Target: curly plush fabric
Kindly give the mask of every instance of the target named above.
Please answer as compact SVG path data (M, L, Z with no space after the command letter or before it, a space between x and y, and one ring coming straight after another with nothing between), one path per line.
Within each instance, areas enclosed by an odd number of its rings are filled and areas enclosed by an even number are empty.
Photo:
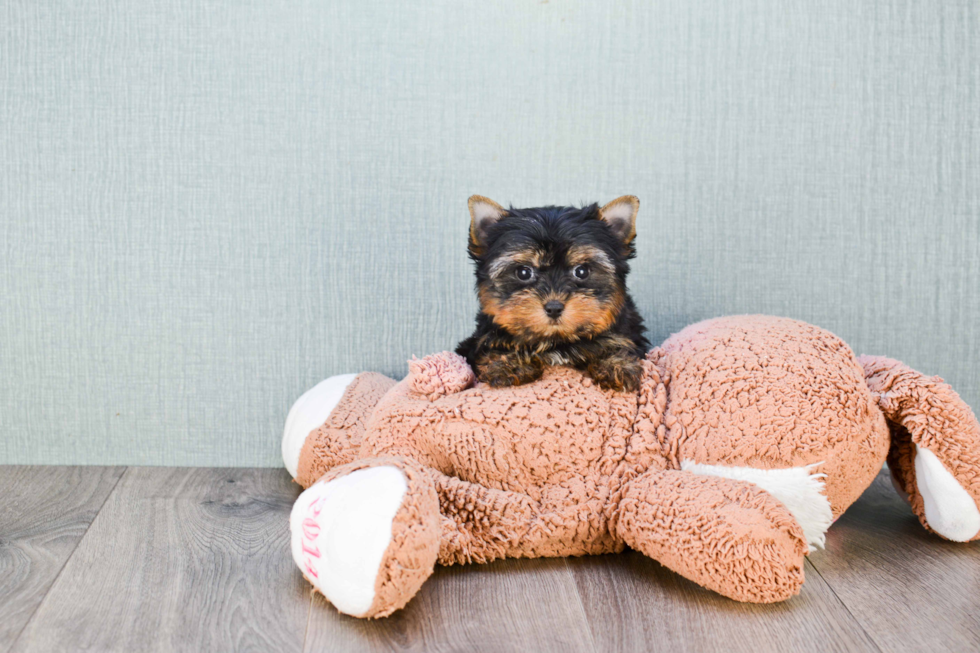
M701 476L669 470L648 472L633 482L620 506L620 533L627 544L702 585L738 600L765 603L784 600L796 593L803 581L803 556L806 552L806 545L801 528L786 508L769 494L753 484L724 478Z
M389 559L422 570L429 554L441 564L482 563L502 558L578 555L617 552L628 544L691 579L736 600L770 603L797 594L803 581L803 560L810 547L821 546L826 529L872 482L887 456L927 528L928 516L915 475L916 446L936 456L929 469L944 485L926 496L955 499L942 514L946 520L952 507L970 514L936 531L973 537L972 523L980 517L980 429L971 411L948 386L888 359L857 359L843 341L825 330L794 320L761 316L739 316L706 321L684 329L647 354L638 393L604 391L577 370L549 367L540 381L500 390L476 382L464 360L449 351L409 362L409 376L397 383L376 374L358 374L323 426L313 431L302 448L297 481L307 487L330 471L327 482L354 468L336 466L388 464L407 471L412 489L393 527ZM428 573L400 575L389 569L379 576L376 601L367 617L388 614L408 600ZM396 533L430 533L437 524L437 547Z
M445 352L443 356L418 359L413 357L409 364L409 375L412 380L412 387L415 392L431 399L435 399L443 395L461 391L473 384L475 380L473 372L463 357L451 352Z
M893 359L883 357L863 356L859 360L863 365L868 383L891 427L893 445L887 459L895 481L907 495L913 511L928 530L933 530L926 517L923 498L916 481L914 462L916 446L925 448L937 457L976 504L980 505L980 427L973 413L954 390L939 377L928 377ZM980 540L980 531L968 539Z
M825 492L836 518L856 499L877 475L889 446L889 429L866 383L863 369L848 346L836 336L815 326L788 319L757 316L714 319L687 327L664 342L662 360L671 378L665 415L672 462L679 458L709 464L767 469L816 465L814 471L825 474Z
M358 375L348 387L325 423L313 431L307 438L302 448L295 480L304 487L309 487L329 469L354 460L360 448L367 420L378 401L395 385L395 381L380 374L368 372Z
M468 536L459 538L459 550L445 547L441 557L447 560L489 560L498 557L534 557L610 552L621 546L611 534L608 511L610 481L627 446L636 409L636 397L601 389L581 373L565 368L548 369L541 382L502 390L483 385L432 399L416 392L412 374L386 394L373 411L369 434L361 448L359 456L388 455L414 457L437 474L457 480L456 484L439 479L444 496L451 496ZM510 531L524 535L494 554L502 542L472 536L484 515L500 516Z

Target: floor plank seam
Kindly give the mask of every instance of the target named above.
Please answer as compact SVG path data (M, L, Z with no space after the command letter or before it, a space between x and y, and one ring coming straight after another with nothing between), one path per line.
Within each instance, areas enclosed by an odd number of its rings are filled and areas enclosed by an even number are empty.
M67 557L36 607L24 624L24 625L13 639L10 646L7 650L11 651L15 650L23 634L32 623L39 612L64 571L84 540L87 536L92 526L98 518L108 501L115 491L124 476L128 473L131 468L127 466L114 482L112 487L105 497L92 519L86 527L82 537L76 542L75 546Z
M864 625L852 612L848 606L837 593L832 584L822 575L817 567L812 560L811 561L808 556L807 561L811 567L823 581L827 587L853 621L872 644L879 653L884 653L872 635L865 629Z
M315 597L315 590L311 587L309 594L308 608L306 625L304 631L304 636L302 642L301 653L305 653L307 649L307 643L309 635L310 626L312 619Z
M575 594L576 602L580 610L582 620L586 627L589 637L591 650L596 653L600 653L595 642L595 638L590 621L586 612L580 591L573 571L570 566L568 558L564 558L564 567L575 587Z

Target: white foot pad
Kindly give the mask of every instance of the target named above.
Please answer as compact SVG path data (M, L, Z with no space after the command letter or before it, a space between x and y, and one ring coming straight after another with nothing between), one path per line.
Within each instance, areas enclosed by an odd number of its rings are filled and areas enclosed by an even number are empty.
M396 466L379 466L356 471L328 483L318 482L302 493L295 503L290 517L291 547L294 560L312 583L339 611L354 616L363 616L371 607L375 594L375 584L382 560L391 540L393 520L402 503L407 487L405 476Z
M824 474L813 472L820 463L799 467L776 469L766 469L737 466L730 467L696 463L690 460L682 460L680 469L701 475L714 476L752 483L760 487L782 503L791 513L803 529L810 553L825 546L825 533L833 522L832 508L824 492Z
M282 454L285 466L290 475L295 478L297 473L300 454L304 444L311 431L323 425L343 396L344 392L357 375L352 373L327 378L305 393L292 405L286 420L282 442Z
M967 492L931 451L916 445L914 464L917 488L923 499L926 520L930 528L949 540L960 542L970 541L980 530L980 510Z

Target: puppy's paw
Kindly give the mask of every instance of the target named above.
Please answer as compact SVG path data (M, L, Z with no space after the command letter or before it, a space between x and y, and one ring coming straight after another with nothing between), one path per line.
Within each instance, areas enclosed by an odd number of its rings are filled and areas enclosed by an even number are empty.
M523 360L507 357L503 357L477 364L477 375L480 381L497 388L526 384L536 380L542 376L543 366L537 359Z
M634 392L638 391L642 374L642 366L639 360L630 358L614 357L594 362L588 366L587 372L590 377L604 389L625 392Z

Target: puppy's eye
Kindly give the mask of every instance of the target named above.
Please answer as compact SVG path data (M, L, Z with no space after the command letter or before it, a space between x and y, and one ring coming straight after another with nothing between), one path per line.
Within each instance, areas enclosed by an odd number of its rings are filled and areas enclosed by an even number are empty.
M573 271L575 277L580 280L584 280L588 278L590 274L590 270L589 265L583 264L575 267Z
M533 271L531 267L525 266L521 266L517 268L515 273L517 278L521 281L529 281L533 276Z

